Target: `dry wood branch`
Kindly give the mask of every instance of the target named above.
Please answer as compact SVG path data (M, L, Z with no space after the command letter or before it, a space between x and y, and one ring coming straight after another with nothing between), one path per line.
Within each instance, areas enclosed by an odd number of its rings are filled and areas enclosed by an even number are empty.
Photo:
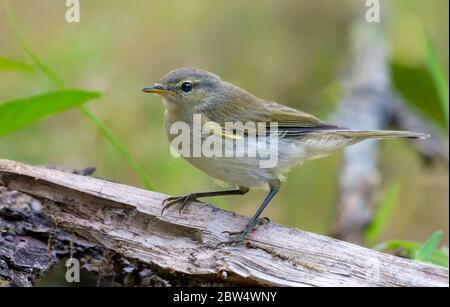
M395 92L391 83L387 44L383 25L368 23L364 20L356 20L352 26L349 62L349 70L344 81L345 93L335 114L332 121L343 126L363 130L378 130L389 129L392 125L399 129L429 133L432 139L415 141L417 151L427 160L443 160L448 161L448 146L438 129L415 114ZM376 195L379 189L381 176L378 167L378 152L379 144L375 142L365 142L346 148L340 174L340 194L337 206L336 222L334 227L335 237L347 241L359 244L364 243L364 235L372 220Z
M227 238L222 232L228 230L239 230L247 223L247 218L205 204L195 203L188 207L182 216L175 210L170 210L161 217L161 202L166 196L161 194L94 178L81 176L44 168L36 167L0 159L0 183L10 189L22 192L43 200L44 211L58 227L83 238L90 242L128 258L152 265L162 271L183 273L193 278L247 285L294 286L448 286L448 270L396 257L330 238L269 223L259 227L245 244L216 248L217 244Z
M389 72L385 42L379 28L362 21L355 21L353 27L351 51L351 60L348 73L344 83L346 94L341 101L333 121L341 125L363 130L382 130L387 126L389 117L386 108L393 96L390 85ZM335 237L347 241L362 244L364 240L364 234L367 227L371 223L375 195L378 190L381 176L378 169L377 161L378 143L374 142L364 142L345 149L340 175L340 196L337 205L337 211L335 229Z

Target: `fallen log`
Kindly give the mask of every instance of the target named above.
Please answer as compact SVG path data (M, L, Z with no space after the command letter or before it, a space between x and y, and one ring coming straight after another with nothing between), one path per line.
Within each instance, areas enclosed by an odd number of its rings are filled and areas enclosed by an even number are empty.
M177 210L168 210L161 216L161 203L166 195L91 177L82 176L48 168L32 166L8 160L0 160L0 185L12 190L21 192L41 200L43 212L57 228L82 238L86 241L122 256L150 266L159 272L170 274L180 274L198 280L239 285L278 286L449 286L449 275L446 269L382 253L331 238L271 223L261 225L243 244L215 247L228 238L224 231L239 231L247 222L248 218L202 203L193 203L180 215Z

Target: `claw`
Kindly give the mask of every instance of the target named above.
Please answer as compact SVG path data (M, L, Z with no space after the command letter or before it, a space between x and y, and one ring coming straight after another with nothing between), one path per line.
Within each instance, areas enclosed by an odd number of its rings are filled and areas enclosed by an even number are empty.
M177 202L177 199L174 197L169 197L165 199L162 203L162 205L164 205L163 209L161 211L161 215L163 215L164 211Z
M227 241L221 242L216 245L216 249L217 248L223 245L224 246L233 246L231 245L236 244L245 240L246 236L247 235L241 235L235 238L232 238Z
M164 205L169 201L173 199L173 197L167 197L167 198L163 200L162 204Z
M187 205L189 203L192 201L196 200L195 199L191 199L191 197L187 197L185 198L184 198L183 202L179 209L179 213L180 215L182 214L184 209Z
M181 204L179 211L180 215L181 215L185 207L190 203L194 201L197 201L194 194L188 194L188 195L177 197L169 197L167 198L162 202L163 208L161 211L161 215L163 215L164 211L173 205L178 203L182 203Z
M230 246L237 243L242 242L249 234L260 226L266 223L271 222L269 221L271 220L266 217L261 217L263 218L258 218L255 222L247 225L242 231L236 232L227 231L223 231L222 234L227 234L230 236L238 236L234 238L231 238L227 241L222 242L216 245L216 248L222 245L225 245Z
M238 235L242 233L242 231L238 231L234 232L230 231L224 231L220 233L223 234L228 234L226 235L231 236Z

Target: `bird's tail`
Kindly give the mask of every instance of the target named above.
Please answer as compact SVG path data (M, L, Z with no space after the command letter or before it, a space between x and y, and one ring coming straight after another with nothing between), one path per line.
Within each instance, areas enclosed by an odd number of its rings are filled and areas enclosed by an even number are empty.
M425 139L431 136L430 135L422 133L411 132L407 131L401 131L379 130L370 130L366 131L352 130L335 130L334 133L343 137L354 139L356 141L361 141L367 139L391 139L398 138L421 139Z

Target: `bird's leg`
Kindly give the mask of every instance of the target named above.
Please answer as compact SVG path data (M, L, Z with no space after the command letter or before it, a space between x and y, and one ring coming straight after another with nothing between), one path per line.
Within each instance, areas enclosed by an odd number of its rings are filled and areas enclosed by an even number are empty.
M268 220L265 218L259 218L260 215L268 205L272 199L278 192L280 187L280 183L278 180L274 182L270 183L270 191L264 200L260 207L242 231L236 233L228 232L231 235L235 235L235 237L230 238L228 241L219 243L217 246L224 245L231 245L243 241L248 235L251 232L260 225Z
M180 215L184 208L190 203L198 200L198 198L218 196L233 195L242 195L248 193L249 189L245 187L239 187L238 189L221 191L204 192L192 193L182 196L174 197L169 197L165 199L162 204L164 205L160 215L163 215L164 211L168 208L176 204L181 204L179 211Z

